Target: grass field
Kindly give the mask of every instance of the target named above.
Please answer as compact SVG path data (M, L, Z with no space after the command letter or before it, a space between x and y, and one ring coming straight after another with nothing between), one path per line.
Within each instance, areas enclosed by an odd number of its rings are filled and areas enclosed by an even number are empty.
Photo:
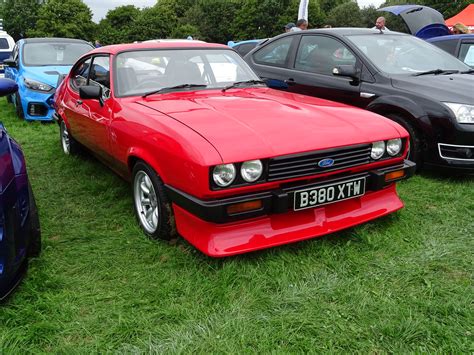
M12 106L0 99L1 118L10 133L23 147L40 214L44 245L42 256L32 262L28 276L8 303L0 307L0 353L26 352L90 353L112 351L132 353L149 352L198 353L271 352L361 352L365 353L414 352L470 353L474 351L473 281L474 182L472 178L451 179L433 174L419 175L399 185L399 191L406 205L402 211L365 225L326 237L241 256L217 260L206 257L182 240L171 244L148 240L141 232L134 218L130 186L93 158L87 156L65 157L60 150L58 128L55 124L26 123L15 118Z

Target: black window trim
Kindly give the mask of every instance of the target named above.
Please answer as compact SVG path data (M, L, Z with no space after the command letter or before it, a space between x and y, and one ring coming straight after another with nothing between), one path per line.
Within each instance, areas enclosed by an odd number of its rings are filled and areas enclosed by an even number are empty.
M78 66L90 59L91 61L91 69L94 62L94 59L98 57L108 57L109 59L109 77L110 75L110 54L104 53L96 53L98 54L90 55L84 57L74 65L70 72L71 72L70 82L70 86L77 94L79 91L79 87L77 87L74 83L74 79L72 75L73 75ZM89 69L87 77L86 85L89 85L90 73L90 69ZM112 94L112 88L109 88L109 89Z

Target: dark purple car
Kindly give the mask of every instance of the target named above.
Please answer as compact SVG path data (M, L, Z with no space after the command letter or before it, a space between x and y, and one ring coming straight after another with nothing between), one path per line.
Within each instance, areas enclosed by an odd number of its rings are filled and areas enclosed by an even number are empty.
M29 257L34 257L39 255L41 248L41 235L37 209L27 174L24 156L19 145L8 135L3 125L0 122L0 301L6 298L20 282L26 271ZM8 79L0 79L0 97L10 94L18 90L15 82Z

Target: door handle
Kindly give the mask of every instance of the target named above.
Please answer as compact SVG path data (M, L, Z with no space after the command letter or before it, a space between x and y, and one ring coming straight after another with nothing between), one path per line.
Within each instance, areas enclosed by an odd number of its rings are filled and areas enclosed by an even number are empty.
M289 79L283 81L288 85L295 85L296 83L294 79L293 78L289 78Z
M83 101L81 100L76 100L76 107L77 107L83 104Z

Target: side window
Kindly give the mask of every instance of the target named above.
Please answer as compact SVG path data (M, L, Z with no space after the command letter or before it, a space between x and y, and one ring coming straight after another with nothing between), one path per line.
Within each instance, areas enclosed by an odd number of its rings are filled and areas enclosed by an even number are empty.
M275 41L272 43L264 47L253 55L255 62L262 64L277 66L284 66L286 63L290 49L292 40L296 36L288 36Z
M73 72L71 76L71 84L74 89L78 91L79 87L82 86L87 85L87 81L89 74L91 63L91 58L88 58L88 59L82 62L77 66L75 67Z
M356 65L356 58L348 48L342 43L335 39L324 36L303 36L300 42L295 63L295 69L319 74L332 75L332 71L335 66L342 65Z
M474 67L474 43L462 43L460 49L459 55L459 59L463 61L466 64L472 67Z
M110 75L109 56L99 56L94 58L90 72L89 79L89 85L96 85L102 87L103 96L106 98L110 97Z

